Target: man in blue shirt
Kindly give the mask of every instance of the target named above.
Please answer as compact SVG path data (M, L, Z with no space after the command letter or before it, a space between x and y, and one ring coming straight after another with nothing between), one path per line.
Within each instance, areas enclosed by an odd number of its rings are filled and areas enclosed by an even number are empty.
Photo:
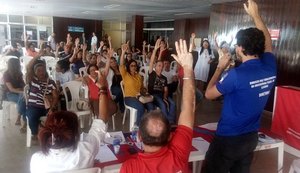
M257 133L259 126L260 117L267 101L271 90L274 86L276 78L276 64L275 57L272 53L272 45L270 35L260 16L257 4L252 0L248 0L248 5L244 4L245 10L254 21L256 28L249 28L240 30L236 36L237 42L236 51L236 55L241 59L242 63L239 67L230 70L220 77L224 70L228 65L230 58L229 54L223 56L219 62L218 66L211 80L208 85L205 95L207 99L214 99L222 95L224 96L224 105L218 125L215 137L206 154L206 161L204 168L204 173L249 173L249 170L253 156L253 152L257 145L258 140Z

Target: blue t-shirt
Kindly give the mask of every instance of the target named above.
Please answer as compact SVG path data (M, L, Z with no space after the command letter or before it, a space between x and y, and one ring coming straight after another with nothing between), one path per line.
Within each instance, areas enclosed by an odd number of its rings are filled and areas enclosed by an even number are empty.
M218 90L224 97L224 103L216 134L222 136L233 136L251 132L257 131L259 127L260 117L263 110L267 101L276 79L276 63L275 56L271 53L264 53L259 59L255 59L249 60L243 63L238 67L231 70L224 74L216 86Z

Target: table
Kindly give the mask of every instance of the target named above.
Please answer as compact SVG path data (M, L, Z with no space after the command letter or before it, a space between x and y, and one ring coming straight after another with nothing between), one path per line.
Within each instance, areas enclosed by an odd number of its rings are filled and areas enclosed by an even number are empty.
M282 173L283 169L283 162L284 146L284 142L276 139L275 141L265 143L259 142L255 150L255 151L259 151L278 148L278 173ZM198 172L200 172L201 166L202 161L205 159L205 155L206 151L205 152L196 150L192 150L189 157L189 162L193 162L193 173ZM100 172L105 173L118 173L120 169L122 164L118 163L119 164L115 164L103 167L102 171ZM204 130L208 133L212 132L216 129L217 123L209 123L202 126L199 126L200 131ZM209 137L210 133L207 137L202 137L209 142L212 138ZM195 136L195 128L194 131L194 137L198 137L196 136L198 135Z

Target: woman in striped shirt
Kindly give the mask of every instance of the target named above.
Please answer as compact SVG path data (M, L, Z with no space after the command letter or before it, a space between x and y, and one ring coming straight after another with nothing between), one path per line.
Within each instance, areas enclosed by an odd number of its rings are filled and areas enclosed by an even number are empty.
M31 130L32 134L32 139L37 140L38 129L40 116L46 116L50 112L54 111L58 102L58 96L55 82L51 79L49 77L46 71L46 65L44 61L38 60L39 56L35 56L29 63L27 67L27 83L29 86L28 96L27 109L26 113L29 121L29 126ZM50 108L48 109L45 108L44 100L44 96L50 100Z

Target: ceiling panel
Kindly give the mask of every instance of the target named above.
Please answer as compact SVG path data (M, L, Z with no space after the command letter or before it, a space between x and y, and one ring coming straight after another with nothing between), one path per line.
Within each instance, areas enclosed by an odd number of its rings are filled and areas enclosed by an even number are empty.
M42 0L0 0L0 13L32 15L66 17L90 19L105 20L131 20L132 15L141 15L145 16L145 20L167 20L179 18L187 18L209 16L210 8L211 4L232 1L237 1L235 0L84 0Z

